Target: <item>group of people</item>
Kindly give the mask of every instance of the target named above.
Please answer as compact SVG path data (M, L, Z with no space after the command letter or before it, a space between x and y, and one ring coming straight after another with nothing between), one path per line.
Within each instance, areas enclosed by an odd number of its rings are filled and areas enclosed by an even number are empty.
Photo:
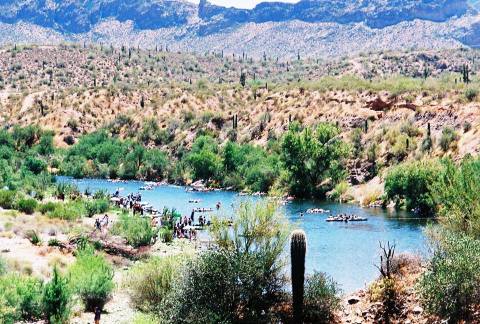
M333 216L329 216L326 221L329 222L340 222L359 221L367 221L367 218L364 218L357 215L339 214L341 215Z
M192 211L192 214L190 218L189 218L185 216L178 221L174 226L174 237L177 238L186 238L190 240L196 240L197 238L197 232L194 226L193 227L194 218L194 214Z
M125 197L121 197L120 194L119 190L118 190L114 193L113 197L119 199L115 202L118 207L131 210L135 213L140 213L142 216L144 212L143 207L141 204L142 200L142 198L141 194L137 193L136 194L132 193Z

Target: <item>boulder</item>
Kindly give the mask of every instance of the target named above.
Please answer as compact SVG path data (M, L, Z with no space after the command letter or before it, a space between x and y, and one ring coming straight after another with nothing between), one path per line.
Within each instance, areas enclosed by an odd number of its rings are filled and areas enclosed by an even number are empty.
M347 300L348 304L353 305L353 304L357 304L360 300L360 297L353 295L354 296L350 296Z

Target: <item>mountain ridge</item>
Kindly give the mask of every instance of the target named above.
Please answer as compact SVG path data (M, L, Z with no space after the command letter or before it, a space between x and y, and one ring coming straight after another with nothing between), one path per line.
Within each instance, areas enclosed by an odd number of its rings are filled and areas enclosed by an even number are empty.
M65 0L36 0L22 1L0 0L0 44L15 43L57 44L63 42L86 42L109 43L120 46L131 44L145 48L152 48L167 45L173 50L202 52L209 51L223 51L227 53L248 52L249 56L262 57L264 52L282 58L292 58L300 51L302 55L327 57L349 55L372 50L414 48L453 48L476 45L480 39L479 17L478 13L479 1L473 0L363 0L340 1L304 0L294 4L277 2L260 3L253 9L228 8L212 4L206 0L201 0L198 5L182 0ZM397 38L391 42L391 35Z

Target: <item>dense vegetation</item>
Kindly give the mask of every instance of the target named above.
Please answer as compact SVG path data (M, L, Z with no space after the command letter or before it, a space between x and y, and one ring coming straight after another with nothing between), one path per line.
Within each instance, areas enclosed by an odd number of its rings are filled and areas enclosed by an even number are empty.
M127 179L168 180L183 183L191 181L204 180L212 186L230 187L237 190L247 189L254 192L267 192L275 187L280 187L300 197L321 197L346 176L344 160L349 154L349 147L340 138L336 138L340 130L332 124L322 123L315 128L303 127L298 123L293 123L286 134L279 140L272 139L266 148L249 144L241 144L230 140L221 146L217 139L209 135L199 135L189 150L177 152L176 156L170 156L158 149L148 149L138 142L131 140L121 140L103 130L84 136L78 142L65 152L61 165L61 170L64 174L76 177L104 177Z
M68 275L61 274L57 267L53 268L51 279L45 282L33 276L20 274L7 268L2 269L4 273L0 273L0 319L2 323L11 324L21 321L36 321L44 318L48 323L56 324L67 323L71 315L71 309L74 302L74 296L78 296L85 304L86 309L92 310L97 306L103 306L110 296L113 288L113 271L110 264L100 254L96 254L91 247L82 247L77 252L77 260L69 269Z
M286 262L283 252L288 239L291 227L274 203L265 201L255 204L250 202L239 205L232 227L222 218L216 218L211 227L211 234L218 249L204 252L194 255L182 254L174 257L154 258L136 265L129 274L126 284L136 308L153 315L159 322L174 323L211 323L212 321L222 323L242 323L282 321L291 320L291 310L287 307L282 310L281 305L288 305L291 297L286 287L287 279L282 269ZM330 321L339 306L338 289L335 283L323 274L318 273L307 279L307 288L305 292L305 321L314 323ZM214 295L215 302L211 303Z

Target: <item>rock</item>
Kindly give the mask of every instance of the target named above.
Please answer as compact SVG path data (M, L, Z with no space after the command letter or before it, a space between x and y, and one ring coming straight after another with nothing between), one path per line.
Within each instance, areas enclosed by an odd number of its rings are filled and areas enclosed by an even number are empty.
M419 314L423 313L423 308L419 306L415 306L417 307L414 307L412 311L415 315L419 315Z
M357 304L360 300L361 299L357 296L350 296L347 301L349 305L350 303L350 305Z

